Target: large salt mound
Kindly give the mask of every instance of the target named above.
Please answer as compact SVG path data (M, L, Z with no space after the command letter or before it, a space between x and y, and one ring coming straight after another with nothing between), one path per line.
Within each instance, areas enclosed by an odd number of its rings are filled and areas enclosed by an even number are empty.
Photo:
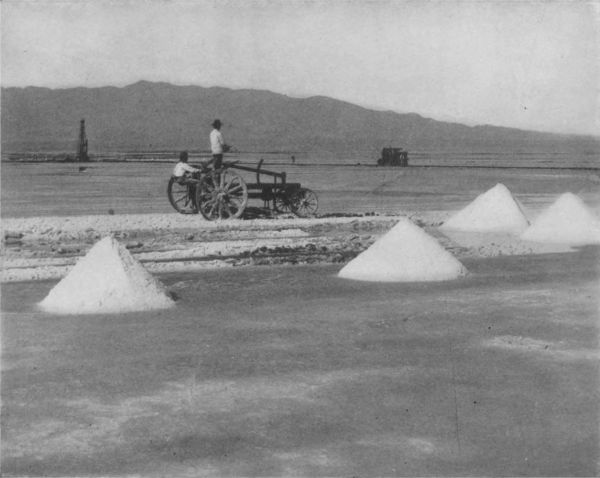
M558 198L549 208L545 210L520 237L525 240L546 243L575 245L596 244L600 243L600 222L579 197L571 193L565 193Z
M104 313L114 313L166 308L175 304L168 296L164 288L129 252L112 237L106 237L96 243L84 257L80 259L67 276L62 279L39 305L42 310L49 312L63 314Z
M462 210L452 216L439 229L481 232L506 232L521 233L529 224L518 201L514 198L508 188L502 184L498 184L479 196Z
M464 275L468 272L461 263L441 246L434 238L408 220L402 220L387 233L378 240L370 247L346 265L338 274L342 278L368 281L387 282L439 281L454 279Z

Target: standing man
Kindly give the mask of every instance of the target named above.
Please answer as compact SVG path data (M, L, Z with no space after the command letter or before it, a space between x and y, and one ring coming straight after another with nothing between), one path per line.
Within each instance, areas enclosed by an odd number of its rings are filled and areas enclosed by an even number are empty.
M220 120L217 119L212 123L213 129L210 134L210 139L212 156L212 160L214 169L220 169L222 165L223 157L223 153L228 151L229 147L224 141L223 136L220 130L222 124Z

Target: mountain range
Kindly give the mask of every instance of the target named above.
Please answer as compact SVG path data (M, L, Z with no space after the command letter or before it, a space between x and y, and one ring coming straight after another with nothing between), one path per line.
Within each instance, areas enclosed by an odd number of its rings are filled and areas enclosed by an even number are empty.
M78 136L80 119L85 119L90 153L97 151L150 150L207 150L211 121L219 117L224 125L222 130L227 142L241 151L303 151L312 152L377 151L386 146L404 147L408 150L494 152L502 151L527 152L595 152L600 150L600 137L554 134L487 125L473 126L434 120L415 114L372 110L346 102L322 96L295 98L269 91L215 87L185 86L142 81L125 87L112 87L52 89L37 87L1 88L2 152L49 151L74 151Z

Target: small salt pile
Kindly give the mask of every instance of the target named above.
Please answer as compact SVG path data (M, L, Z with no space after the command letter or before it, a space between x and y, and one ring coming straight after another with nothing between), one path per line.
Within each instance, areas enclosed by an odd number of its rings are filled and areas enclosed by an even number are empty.
M600 244L600 221L585 204L581 198L571 193L566 193L561 196L535 220L533 224L521 235L521 239L535 242L574 245Z
M39 305L41 309L48 312L60 314L115 313L167 308L174 305L173 300L167 296L164 286L156 279L113 237L106 237L96 243L84 257L80 259L67 276L62 279Z
M343 278L367 281L388 282L440 281L455 279L466 274L467 270L460 262L440 245L436 239L408 220L401 220L390 231L380 238L370 247L350 262L339 272L338 276Z
M463 209L449 218L440 228L448 230L482 232L502 232L521 233L529 224L518 201L512 195L508 188L502 184L498 184L479 196Z

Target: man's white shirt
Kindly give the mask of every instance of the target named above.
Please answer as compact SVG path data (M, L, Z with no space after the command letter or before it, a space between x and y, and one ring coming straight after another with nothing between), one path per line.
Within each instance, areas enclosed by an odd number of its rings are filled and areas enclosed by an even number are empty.
M187 172L194 173L192 172L200 171L196 168L195 168L184 162L178 162L175 166L174 168L173 175L177 177L181 177L182 176Z
M216 129L213 129L210 134L210 138L211 148L212 154L223 154L224 139L220 131Z

